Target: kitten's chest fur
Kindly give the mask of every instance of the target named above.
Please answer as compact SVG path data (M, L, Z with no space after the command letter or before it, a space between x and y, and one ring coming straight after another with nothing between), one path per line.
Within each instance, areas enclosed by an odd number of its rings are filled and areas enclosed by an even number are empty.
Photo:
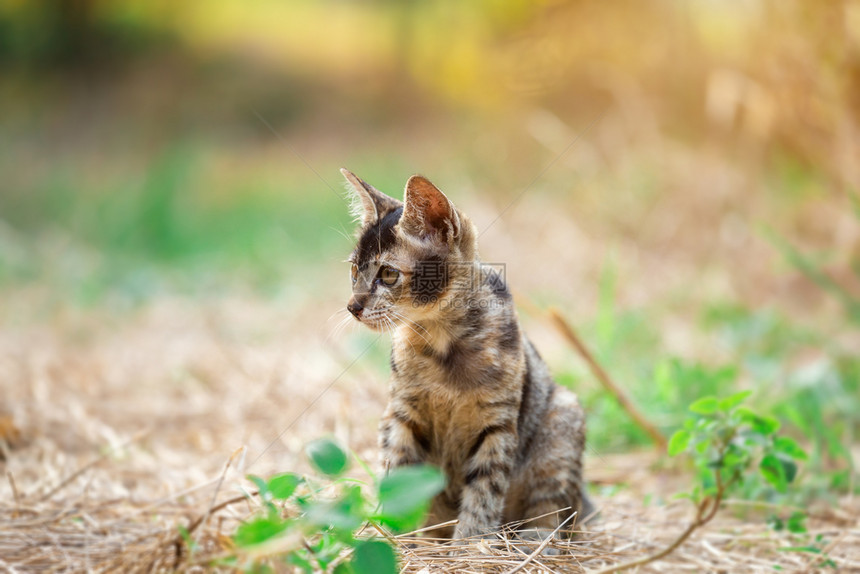
M468 450L465 438L474 436L481 431L481 425L478 406L474 401L467 400L458 402L447 400L443 394L432 395L428 393L421 397L419 408L424 414L424 418L428 426L428 434L429 444L427 461L446 469L450 477L458 477L459 471L464 465Z
M526 366L525 345L508 293L497 293L490 289L477 289L463 306L462 312L452 315L445 324L420 323L400 327L393 338L391 396L392 405L403 407L412 418L420 423L419 434L425 438L427 460L445 468L452 479L459 477L476 439L491 420L517 420L522 401Z
M452 376L452 370L438 364L435 358L407 355L398 367L399 373L392 377L390 404L399 408L407 407L410 419L416 422L415 436L419 438L425 461L438 466L444 470L449 480L449 488L457 492L464 483L467 463L475 441L487 424L487 405L504 403L504 409L514 414L519 407L518 394L515 389L501 389L495 384L493 388L481 387L462 388L461 383L482 370L479 357L467 362L464 357L463 370L455 370L456 376Z

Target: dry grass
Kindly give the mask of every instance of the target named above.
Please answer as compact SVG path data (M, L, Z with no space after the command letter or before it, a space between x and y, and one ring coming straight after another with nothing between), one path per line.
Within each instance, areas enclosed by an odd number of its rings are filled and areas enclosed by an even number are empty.
M0 503L0 567L7 571L49 571L146 572L174 570L189 571L212 568L210 561L230 550L228 536L238 521L250 514L250 504L234 504L213 512L207 525L191 533L199 547L190 557L183 547L176 527L208 512L206 501L214 486L209 482L195 493L148 502L119 498L106 499L90 497L89 480L69 487L72 494L41 502L24 500ZM536 554L531 547L514 544L504 531L497 534L498 540L468 540L454 548L423 537L402 537L397 540L403 559L403 572L586 572L651 552L671 542L689 516L689 508L680 502L658 507L643 507L634 493L602 501L601 518L571 540L552 540L547 546L556 551L555 555ZM725 516L692 537L683 547L665 559L638 570L644 572L772 572L777 564L785 571L812 572L821 561L820 555L779 551L799 543L788 534L776 534L759 523L747 523ZM810 533L832 540L826 548L827 556L845 572L860 570L860 532L857 521L860 504L848 502L839 510L813 518Z
M164 300L117 317L106 312L65 310L47 322L31 318L0 334L0 377L4 382L6 428L0 465L0 570L11 572L36 571L198 571L229 550L229 536L239 522L255 511L256 500L241 497L244 474L306 469L300 455L303 442L328 432L336 435L366 460L374 460L374 423L384 404L384 385L365 359L345 370L356 353L310 335L303 342L289 335L317 323L320 309L337 308L335 299L304 311L270 302L254 303L247 299L211 304ZM646 493L661 501L676 491L684 478L669 470L660 470L649 453L610 456L597 454L588 460L590 480L597 485L629 484L613 497L597 497L602 516L572 541L550 541L559 554L527 557L528 549L517 547L500 534L498 543L469 541L455 549L420 538L398 539L406 572L509 572L585 572L650 552L670 542L684 528L691 509L682 501L643 506ZM746 523L727 509L670 557L639 571L770 572L776 564L789 571L813 571L821 556L779 550L801 542L767 529L759 515ZM860 568L860 501L846 499L840 508L816 512L809 529L829 541L828 556L845 571ZM192 556L177 553L182 546L178 526L198 525L191 533L199 548Z
M343 305L345 271L333 261L283 280L296 287L290 300L262 300L250 295L204 301L161 297L140 308L83 308L59 302L43 285L5 291L0 298L0 571L198 571L226 552L235 526L255 511L256 501L242 497L245 475L307 470L301 452L306 441L331 433L365 460L375 461L375 425L386 401L384 343L369 353L329 337L335 322L326 319ZM593 312L599 275L611 250L619 262L618 301L621 306L651 305L666 353L689 356L713 354L713 341L697 331L689 312L702 302L741 299L754 306L780 292L793 314L833 319L816 304L821 295L793 274L773 273L775 255L764 239L747 232L739 243L717 229L726 214L706 202L720 191L707 188L732 174L697 178L702 192L695 202L682 192L655 207L626 234L599 226L600 213L588 212L575 221L536 195L497 221L499 209L473 202L465 208L487 234L482 240L487 261L507 261L509 279L519 295L551 286L564 290L565 316L574 321ZM522 566L521 572L577 572L594 570L649 553L667 544L684 529L692 511L684 502L666 502L685 485L683 475L654 467L653 454L608 455L591 452L586 475L594 485L623 487L615 496L596 497L602 516L571 542L549 542L559 555L531 558L501 537L498 543L471 542L452 549L423 539L399 539L406 572L506 572ZM819 555L778 550L804 542L766 528L761 512L742 520L731 505L669 557L638 571L771 572L775 564L787 571L808 572L818 565ZM826 540L828 556L845 571L860 568L860 502L846 498L838 509L816 510L808 527ZM572 351L546 320L524 312L527 330L550 364L569 363ZM180 555L179 526L199 525L191 532L199 551ZM815 220L850 223L852 215L830 203ZM678 167L676 190L685 190L685 174L702 173L699 165ZM690 217L687 201L708 216ZM549 255L547 245L565 245ZM646 495L659 503L643 504Z

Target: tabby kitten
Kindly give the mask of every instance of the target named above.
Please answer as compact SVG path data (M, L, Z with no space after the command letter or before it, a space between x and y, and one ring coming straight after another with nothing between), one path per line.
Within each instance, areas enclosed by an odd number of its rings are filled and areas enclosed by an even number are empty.
M379 442L384 466L391 467L426 462L442 467L448 478L447 488L433 500L428 525L459 519L456 529L447 528L435 534L444 537L463 538L490 533L506 522L531 518L569 507L564 513L550 514L527 524L528 529L553 529L574 510L581 519L590 511L582 480L582 458L585 436L585 417L574 393L555 385L542 359L520 328L511 296L501 276L478 260L476 228L429 180L417 174L407 181L403 203L384 194L346 170L341 170L355 195L355 214L360 223L358 243L350 257L353 294L346 308L357 320L375 330L388 329L392 335L390 399L380 424Z

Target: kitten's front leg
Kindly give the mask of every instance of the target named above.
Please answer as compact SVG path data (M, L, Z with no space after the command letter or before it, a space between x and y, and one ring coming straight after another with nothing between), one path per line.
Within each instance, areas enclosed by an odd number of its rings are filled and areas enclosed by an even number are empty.
M478 434L467 455L459 521L455 531L455 538L464 538L489 533L500 526L503 514L517 442L516 422L512 421L501 421L487 426Z
M386 473L391 468L423 462L427 459L430 448L430 441L427 423L419 420L415 413L406 407L405 403L392 396L380 422L379 443L383 468Z

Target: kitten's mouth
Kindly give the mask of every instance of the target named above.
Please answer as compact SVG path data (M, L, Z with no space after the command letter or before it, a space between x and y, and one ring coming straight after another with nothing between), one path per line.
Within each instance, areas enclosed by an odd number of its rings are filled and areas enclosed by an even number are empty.
M357 319L362 324L374 330L381 330L390 324L390 319L387 318L385 314L380 312L370 313L369 314L366 309Z

